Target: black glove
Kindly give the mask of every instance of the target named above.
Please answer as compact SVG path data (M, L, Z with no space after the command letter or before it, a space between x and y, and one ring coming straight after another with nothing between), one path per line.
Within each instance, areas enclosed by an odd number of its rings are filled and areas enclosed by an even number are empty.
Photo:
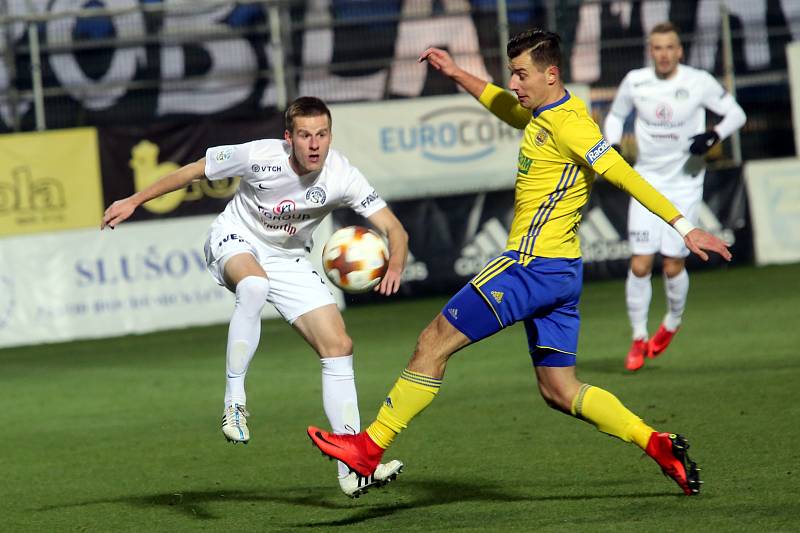
M615 149L618 153L618 154L622 155L622 148L620 144L613 144L612 143L611 148Z
M691 138L692 143L689 149L690 153L698 156L703 155L715 145L719 142L720 138L716 132L712 130L701 134L696 135Z

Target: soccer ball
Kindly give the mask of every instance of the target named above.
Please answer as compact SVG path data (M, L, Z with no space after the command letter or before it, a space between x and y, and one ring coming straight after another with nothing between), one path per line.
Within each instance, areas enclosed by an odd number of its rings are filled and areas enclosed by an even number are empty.
M322 255L322 262L325 273L332 283L344 291L350 293L361 293L369 291L379 284L388 267L388 249L382 237L370 229L358 226L350 226L338 230L332 234L324 247Z

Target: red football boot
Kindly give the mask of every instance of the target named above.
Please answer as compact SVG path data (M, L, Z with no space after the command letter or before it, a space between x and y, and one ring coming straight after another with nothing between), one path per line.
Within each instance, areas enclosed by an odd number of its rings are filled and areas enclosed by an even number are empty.
M665 475L673 479L682 489L686 495L695 495L699 494L702 482L699 475L699 468L689 457L687 452L689 444L685 437L671 433L662 433L652 432L646 448L646 453L658 463Z
M673 331L668 330L662 323L655 334L649 341L649 346L648 357L652 358L656 357L666 350L679 328Z
M635 371L641 368L644 364L645 357L648 356L648 341L644 340L637 340L639 339L633 341L630 349L627 355L625 363L626 368L631 371Z
M313 444L321 450L323 454L343 462L352 470L362 476L371 476L378 466L385 450L375 443L365 431L355 435L347 434L335 434L327 432L313 426L309 426L307 432Z

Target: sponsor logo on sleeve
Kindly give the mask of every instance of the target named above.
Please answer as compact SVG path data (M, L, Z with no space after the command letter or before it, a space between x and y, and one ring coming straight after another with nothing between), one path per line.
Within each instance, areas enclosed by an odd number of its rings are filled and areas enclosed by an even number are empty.
M594 165L596 161L606 153L610 149L610 144L604 139L606 138L601 138L601 140L591 148L587 152L585 156L586 161L591 165Z
M367 208L370 204L379 199L380 197L374 189L370 194L365 197L360 203L363 208Z
M219 162L222 162L230 159L234 152L234 147L227 147L227 148L220 150L214 155L214 159Z

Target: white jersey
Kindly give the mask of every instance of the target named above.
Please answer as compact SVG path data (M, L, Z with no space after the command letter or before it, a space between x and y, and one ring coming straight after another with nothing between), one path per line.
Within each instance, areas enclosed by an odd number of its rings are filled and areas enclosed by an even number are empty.
M239 188L220 216L228 222L242 225L254 236L269 246L291 255L303 255L313 247L312 233L326 215L337 207L348 206L364 217L368 217L386 205L362 174L338 151L330 149L322 170L302 176L295 173L289 163L290 148L288 142L276 139L266 139L235 145L212 147L206 151L205 176L211 180L240 176Z
M690 138L706 131L705 108L723 117L734 109L741 113L741 122L734 129L739 128L744 121L744 114L732 96L725 91L712 75L705 71L680 64L672 78L659 79L652 67L631 70L623 79L609 113L623 122L632 110L636 110L635 133L638 149L637 163L634 168L655 187L663 193L702 195L704 159L689 154ZM611 143L620 142L610 130L607 119L606 132ZM720 137L725 138L731 132L724 132ZM621 137L621 123L618 128Z

